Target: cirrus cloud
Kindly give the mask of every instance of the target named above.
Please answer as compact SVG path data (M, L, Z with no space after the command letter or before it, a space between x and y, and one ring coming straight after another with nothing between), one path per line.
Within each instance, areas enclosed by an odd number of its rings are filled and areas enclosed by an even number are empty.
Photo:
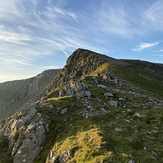
M153 43L142 43L139 45L137 45L137 47L131 50L136 51L142 51L144 49L149 48L155 46L159 44L160 43L157 42Z

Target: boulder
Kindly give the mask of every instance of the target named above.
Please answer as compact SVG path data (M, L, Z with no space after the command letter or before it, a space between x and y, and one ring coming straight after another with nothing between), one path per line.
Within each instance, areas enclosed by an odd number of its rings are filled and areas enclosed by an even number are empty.
M84 97L86 97L90 98L91 94L90 91L85 91L84 93Z
M114 107L117 108L118 104L118 102L116 101L109 101L109 105Z
M61 114L66 114L64 113L68 112L68 108L64 108L60 113Z
M140 115L140 114L136 112L134 115L136 117L140 118L144 118L146 116L144 115Z
M67 82L64 87L65 94L66 96L70 96L72 93L70 86Z
M111 93L105 93L104 96L107 97L113 97L113 94Z
M106 90L109 89L104 85L98 85L98 87L99 87Z
M32 163L37 155L41 152L43 144L45 137L45 130L43 125L38 124L36 125L30 125L27 130L25 138L22 142L21 145L17 151L14 157L14 159L13 163L20 163L24 162L28 163ZM17 142L18 144L20 140L18 138L18 140L15 145L16 146ZM29 130L30 127L30 132ZM35 127L35 131L34 129Z
M80 80L75 80L71 79L69 83L65 84L65 86L59 91L59 95L60 97L63 96L71 96L69 97L75 96L80 97L78 98L85 96L85 88L84 84L79 81ZM87 95L87 92L86 93Z

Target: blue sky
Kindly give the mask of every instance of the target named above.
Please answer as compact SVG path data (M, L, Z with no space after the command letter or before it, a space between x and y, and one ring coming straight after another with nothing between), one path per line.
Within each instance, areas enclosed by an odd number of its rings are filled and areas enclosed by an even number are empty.
M88 49L119 59L135 59L144 60L152 62L163 63L163 0L110 0L8 0L10 1L0 0L0 82L11 80L27 78L36 75L44 70L52 68L62 68L65 64L68 57L72 52L78 48L83 48Z

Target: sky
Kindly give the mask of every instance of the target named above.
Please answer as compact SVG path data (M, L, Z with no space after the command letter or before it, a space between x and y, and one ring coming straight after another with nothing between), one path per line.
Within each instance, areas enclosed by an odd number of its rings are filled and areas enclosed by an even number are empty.
M78 48L88 49L118 59L136 59L159 63L163 63L163 0L110 0L8 0L0 0L0 82L29 78L38 74L47 69L52 69L63 68L66 63L67 58Z

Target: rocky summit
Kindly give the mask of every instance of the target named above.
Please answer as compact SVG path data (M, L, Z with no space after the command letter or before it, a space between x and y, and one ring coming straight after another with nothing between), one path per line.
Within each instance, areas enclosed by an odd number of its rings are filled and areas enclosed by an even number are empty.
M6 98L1 98L1 111L5 110L6 119L0 120L0 162L7 163L97 163L106 162L117 163L143 163L147 162L156 163L163 162L163 89L163 65L159 64L136 60L119 60L84 49L77 49L68 59L64 68L60 70L43 72L46 74L50 73L50 75L24 81L7 82L0 85L0 96ZM16 84L23 89L18 91Z

